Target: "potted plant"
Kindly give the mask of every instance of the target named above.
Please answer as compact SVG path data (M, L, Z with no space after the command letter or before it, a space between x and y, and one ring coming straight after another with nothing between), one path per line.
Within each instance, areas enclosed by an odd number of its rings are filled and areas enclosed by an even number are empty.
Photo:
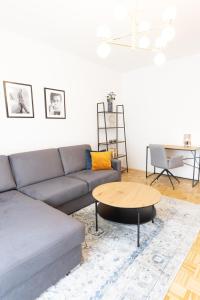
M113 101L115 100L116 94L114 92L110 92L107 96L108 110L108 112L113 112Z

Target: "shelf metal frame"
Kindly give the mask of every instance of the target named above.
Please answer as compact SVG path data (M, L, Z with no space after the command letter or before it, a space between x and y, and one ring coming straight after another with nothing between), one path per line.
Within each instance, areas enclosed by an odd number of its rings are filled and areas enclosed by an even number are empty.
M101 102L97 103L97 130L98 148L98 152L103 144L106 148L107 152L109 149L109 145L116 145L116 150L117 154L116 158L118 159L123 158L125 157L126 167L122 167L122 171L126 170L128 173L128 161L127 150L126 135L125 120L124 109L124 105L116 105L116 111L109 112L105 110L105 104L104 102ZM105 116L109 114L115 114L116 122L116 126L107 126L107 121ZM116 138L114 142L108 140L108 130L112 130L114 129L116 130L115 134ZM105 141L103 142L100 141L100 130L104 130L105 134ZM118 131L122 129L123 130L124 140L119 140L119 133ZM124 145L124 152L126 153L119 153L119 144L120 144L123 143ZM99 119L100 114L103 114L103 119L104 125L100 127L100 117ZM119 115L122 115L123 125L124 126L119 126Z

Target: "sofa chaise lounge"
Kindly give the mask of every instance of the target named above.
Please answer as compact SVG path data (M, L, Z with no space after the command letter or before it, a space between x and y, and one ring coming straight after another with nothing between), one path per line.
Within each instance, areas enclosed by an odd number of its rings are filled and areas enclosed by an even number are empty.
M34 299L50 286L54 284L74 267L81 262L81 244L84 240L84 225L70 216L70 214L94 202L91 192L94 187L104 183L121 180L120 161L116 160L112 161L113 170L98 171L86 170L85 150L90 148L89 144L74 146L19 153L8 156L0 156L0 255L1 259L0 270L0 300L30 300Z

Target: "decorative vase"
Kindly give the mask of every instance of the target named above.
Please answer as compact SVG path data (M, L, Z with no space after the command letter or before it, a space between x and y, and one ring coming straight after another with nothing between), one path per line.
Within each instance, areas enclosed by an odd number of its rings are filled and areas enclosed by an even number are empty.
M108 112L113 112L113 102L115 99L116 95L112 92L110 92L107 96L108 110Z
M108 112L113 112L113 103L109 101L108 104Z
M191 146L191 134L184 134L184 146L189 147Z

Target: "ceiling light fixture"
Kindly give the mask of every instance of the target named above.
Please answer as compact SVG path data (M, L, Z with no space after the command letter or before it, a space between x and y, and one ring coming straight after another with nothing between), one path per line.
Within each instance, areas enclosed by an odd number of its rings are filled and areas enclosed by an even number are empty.
M111 48L109 44L105 42L102 42L97 48L97 54L100 58L104 59L107 58L111 51Z
M170 42L172 39L173 41L173 39L175 35L175 30L173 26L171 25L169 25L165 27L162 31L161 35L164 41L165 40L166 42Z
M111 37L111 32L108 27L103 26L97 30L97 36L101 39L101 43L97 49L97 54L102 58L106 58L110 54L111 50L111 46L120 46L125 48L129 48L133 50L140 50L154 52L155 54L153 59L156 65L162 65L166 61L166 57L164 53L164 50L170 41L172 41L175 35L175 30L172 25L176 17L176 7L170 7L165 10L162 15L162 23L155 27L146 20L145 20L143 15L144 9L140 9L139 2L138 4L136 0L136 7L133 14L128 14L128 11L124 5L120 4L115 8L114 13L116 19L121 21L124 20L131 15L131 27L130 33L120 36Z

